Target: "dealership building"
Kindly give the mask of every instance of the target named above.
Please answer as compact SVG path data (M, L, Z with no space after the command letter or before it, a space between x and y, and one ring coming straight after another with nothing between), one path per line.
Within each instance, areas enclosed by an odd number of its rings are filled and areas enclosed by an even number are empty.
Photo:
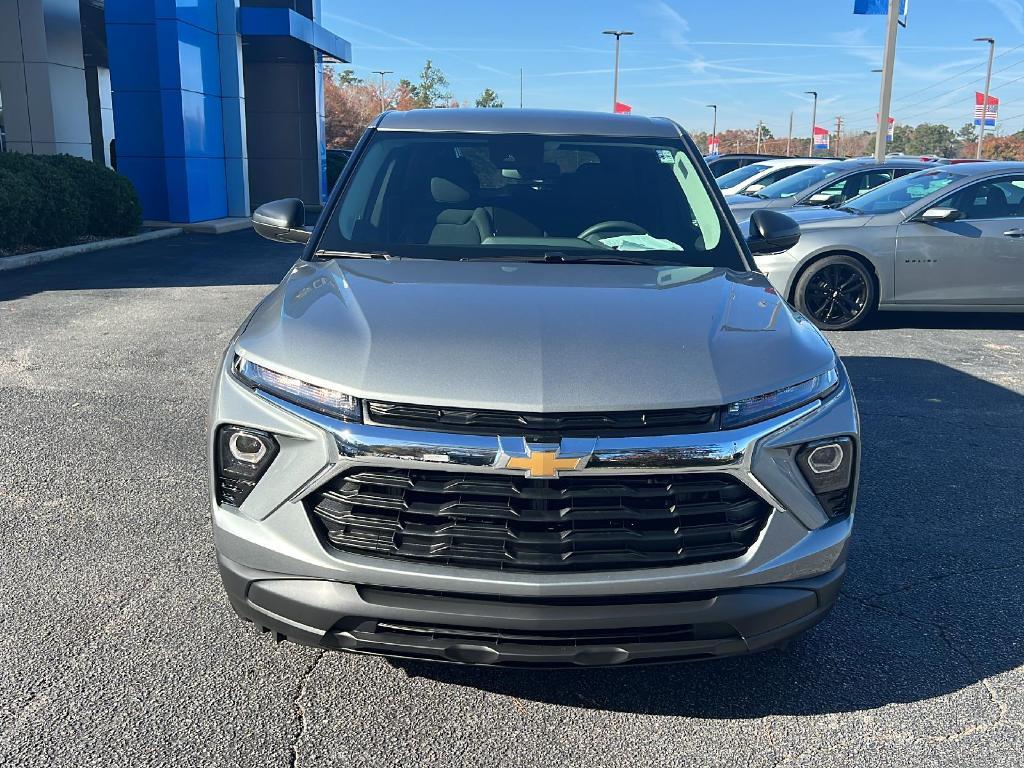
M321 25L321 0L0 0L0 96L4 150L39 154L68 153L111 165L136 185L146 220L189 223L248 216L254 206L279 197L298 197L309 205L321 205L326 196L323 77L325 63L351 61L351 44Z

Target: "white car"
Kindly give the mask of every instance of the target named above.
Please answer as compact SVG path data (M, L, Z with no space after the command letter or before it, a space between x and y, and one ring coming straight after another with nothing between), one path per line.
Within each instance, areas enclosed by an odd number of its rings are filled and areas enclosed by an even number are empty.
M724 195L732 195L744 193L750 194L759 191L769 185L807 168L825 163L836 162L836 158L817 158L803 157L801 158L788 158L768 159L739 168L716 179L717 183Z

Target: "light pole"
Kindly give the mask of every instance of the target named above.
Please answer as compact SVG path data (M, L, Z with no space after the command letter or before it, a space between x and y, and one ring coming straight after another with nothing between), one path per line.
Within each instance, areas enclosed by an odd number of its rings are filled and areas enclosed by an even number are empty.
M717 147L717 110L718 108L716 104L709 104L705 106L712 109L713 109L713 117L712 144Z
M994 38L986 37L973 39L976 42L987 42L989 45L989 52L985 85L984 96L982 107L976 155L976 159L980 159L982 155L982 146L985 134L986 122L986 117L988 112L989 100L989 92L991 81L992 66L994 54L995 42Z
M614 35L616 39L615 50L615 58L613 88L613 112L615 112L618 102L617 92L618 88L619 56L620 58L620 40L622 36L629 36L635 34L631 31L619 30L605 30L602 34L610 35Z
M815 91L805 91L804 93L809 94L813 96L812 118L811 125L811 134L808 157L813 157L814 153L814 130L816 126L816 108L818 97L818 93Z
M884 162L886 151L886 142L890 113L897 35L901 2L889 2L887 20L886 42L884 52L883 66L876 134L875 160L878 164Z
M385 111L385 101L384 97L385 85L385 74L393 74L393 71L387 70L376 70L372 73L380 75L381 81L379 94L381 105L381 112Z

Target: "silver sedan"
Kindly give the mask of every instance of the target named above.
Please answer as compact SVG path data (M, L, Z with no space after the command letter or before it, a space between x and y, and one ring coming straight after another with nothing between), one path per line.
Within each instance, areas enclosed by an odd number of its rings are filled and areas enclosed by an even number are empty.
M779 292L821 328L839 330L860 327L875 310L923 310L1024 312L1024 162L988 162L935 167L890 182L852 199L838 209L818 209L787 212L801 225L801 240L793 247L782 252L755 256L757 264Z

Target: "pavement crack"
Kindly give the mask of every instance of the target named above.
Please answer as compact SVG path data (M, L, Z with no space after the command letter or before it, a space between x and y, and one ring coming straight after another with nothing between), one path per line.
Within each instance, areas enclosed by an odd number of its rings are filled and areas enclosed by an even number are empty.
M290 744L289 763L289 768L299 768L299 747L308 732L308 722L306 716L306 710L303 702L308 692L308 682L324 655L325 650L317 650L314 657L298 680L298 686L292 700L295 711L295 719L297 726Z
M935 631L938 637L951 653L961 659L984 689L991 704L997 713L995 718L988 722L969 726L949 734L929 736L923 739L929 741L956 741L977 733L996 729L1012 722L1008 718L1008 705L998 693L988 678L969 655L965 652L949 637L947 627L937 622L921 619L898 610L885 607L872 602L873 598L862 598L843 592L845 596L869 610L875 610L906 621L921 627L930 628ZM976 572L988 572L994 570L1006 570L1021 565L993 569L982 569ZM967 574L947 574L946 578L953 576Z
M854 595L844 590L843 594L848 596L857 601L870 601L905 593L917 588L944 581L951 578L964 577L982 574L1002 572L1024 568L1024 562L1006 565L988 566L972 569L952 571L933 575L920 580L912 581L891 590L862 597Z

